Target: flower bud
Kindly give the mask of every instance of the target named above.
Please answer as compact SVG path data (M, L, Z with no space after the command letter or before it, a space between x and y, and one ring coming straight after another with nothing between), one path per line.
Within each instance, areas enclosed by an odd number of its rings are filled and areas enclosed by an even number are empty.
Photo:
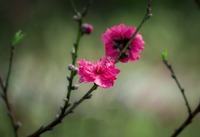
M19 121L18 120L15 124L15 128L17 129L21 127L22 125L23 124Z
M89 34L93 32L93 26L90 24L84 23L83 25L82 23L81 29L84 34Z
M72 85L72 90L77 90L79 87L78 83L77 85L76 83L73 87Z
M76 21L80 21L82 17L82 15L78 12L77 14L73 16L73 19Z
M70 71L75 71L75 72L79 69L77 67L71 64L70 65L69 63L68 68Z

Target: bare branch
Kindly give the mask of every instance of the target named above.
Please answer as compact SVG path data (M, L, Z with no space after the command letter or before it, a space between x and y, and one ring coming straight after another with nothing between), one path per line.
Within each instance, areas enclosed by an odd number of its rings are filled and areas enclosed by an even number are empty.
M189 115L185 121L178 127L170 137L176 137L188 126L192 123L192 121L197 115L198 114L200 113L200 101L198 105L193 112L192 111L191 115Z
M10 78L12 71L12 67L13 63L14 53L15 48L16 47L12 46L10 48L10 56L8 70L6 79L5 88L5 92L7 92L9 85Z
M73 105L65 112L63 112L57 115L55 119L45 126L42 126L36 131L32 134L26 137L38 137L42 134L48 131L54 130L52 129L64 120L62 119L66 118L64 117L66 116L72 113L73 113L74 109L80 105L83 101L89 99L90 95L91 97L92 92L96 90L98 86L97 85L93 85L91 89L90 87L90 91L89 89L87 93L86 91L86 94L80 98L77 102L73 103ZM62 107L61 110L63 110Z
M0 77L0 86L3 92L4 92L4 85L1 75Z
M166 58L164 56L163 58L163 62L164 64L170 72L171 73L171 77L173 78L176 83L176 84L180 91L182 95L185 102L186 107L188 112L188 116L184 121L173 133L170 137L176 137L183 131L184 131L185 128L191 124L193 119L197 116L198 113L200 113L200 100L198 105L194 110L193 112L191 109L191 105L190 107L186 94L185 96L185 91L182 87L172 67L168 62Z
M78 12L78 11L74 2L74 0L70 0L71 5L75 14L79 13Z
M176 83L176 84L180 91L182 95L185 102L186 107L188 112L189 117L190 116L192 112L191 109L190 104L189 106L189 102L185 94L185 90L184 89L181 85L172 67L168 62L167 60L163 58L163 62L167 68L170 72L171 73L171 77L173 78Z
M66 111L67 109L70 105L71 94L72 90L75 90L73 83L75 77L77 73L76 71L72 70L70 70L70 76L67 77L68 83L66 99L64 100L64 104L60 109L60 111L56 118L51 122L47 125L45 126L41 126L40 128L30 135L27 137L36 137L46 132L47 131L51 130L63 120L66 115ZM77 21L78 25L78 28L76 40L74 44L73 43L73 48L71 53L72 61L72 65L75 66L76 64L77 58L78 56L78 52L80 41L84 34L83 33L81 28L82 26L83 19L86 15L88 10L91 3L91 1L85 6L82 12L79 12L76 8L75 3L71 0L72 7L74 11L75 15L74 16L74 20ZM80 101L83 102L81 101L86 100L84 99ZM76 108L75 106L74 110ZM92 87L91 89L93 89Z
M13 111L10 103L8 97L8 92L10 77L12 72L12 68L14 55L14 46L11 46L10 49L10 54L9 63L8 70L6 78L5 87L3 81L3 80L0 76L0 84L3 92L1 97L2 97L3 100L6 106L8 115L10 119L12 127L13 128L15 137L18 137L18 129L20 125L19 123L21 123L17 121L15 115Z

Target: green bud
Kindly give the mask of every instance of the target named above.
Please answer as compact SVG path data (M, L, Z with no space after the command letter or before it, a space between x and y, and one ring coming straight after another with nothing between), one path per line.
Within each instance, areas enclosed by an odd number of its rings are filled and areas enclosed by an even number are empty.
M168 54L168 52L166 48L161 54L161 56L163 60L167 60Z
M16 32L12 40L12 46L14 46L18 44L24 39L25 35L21 30L20 30Z

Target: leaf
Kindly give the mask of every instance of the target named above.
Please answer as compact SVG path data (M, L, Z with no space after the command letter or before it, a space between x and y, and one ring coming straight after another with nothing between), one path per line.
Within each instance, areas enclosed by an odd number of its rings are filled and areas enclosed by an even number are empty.
M25 35L22 31L23 30L20 30L16 32L12 40L12 45L14 46L18 44L24 39Z

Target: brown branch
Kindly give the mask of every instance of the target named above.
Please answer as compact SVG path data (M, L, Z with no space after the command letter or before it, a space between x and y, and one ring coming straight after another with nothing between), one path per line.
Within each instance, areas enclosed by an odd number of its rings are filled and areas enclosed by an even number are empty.
M171 77L173 78L176 83L176 84L180 91L185 102L186 107L188 112L189 117L190 116L192 112L191 109L190 104L189 106L189 102L185 94L185 90L184 89L181 85L172 67L168 62L167 60L163 58L163 62L164 64L170 72L171 73Z
M72 65L74 65L75 67L78 55L79 44L81 39L84 34L82 31L82 27L83 19L87 14L87 13L92 1L90 0L85 7L84 7L82 12L81 13L77 10L75 5L73 1L74 0L71 0L71 4L73 9L75 13L74 18L76 22L77 20L78 26L78 30L76 40L74 44L73 43L73 48L71 53L72 61ZM69 102L70 102L70 98L72 90L76 89L73 86L73 82L74 78L76 75L76 71L72 70L70 70L71 72L69 77L67 78L69 83L68 85L67 96L67 101L65 103L66 105L64 106L68 106Z
M91 97L92 93L92 92L96 90L98 86L97 85L93 85L91 89L90 87L90 91L89 89L87 93L86 91L86 94L80 98L77 102L73 103L73 104L66 112L62 111L63 109L61 108L61 112L64 112L60 114L54 119L54 120L45 126L40 127L37 131L32 134L26 137L38 137L43 133L51 130L60 123L61 123L64 118L68 115L72 113L73 113L74 109L80 105L83 101L89 99Z
M72 103L74 104L70 106L69 102L70 100L71 91L73 90L73 79L77 72L71 71L70 77L68 77L69 84L68 87L67 97L65 100L64 106L62 107L60 112L55 119L45 126L41 126L40 128L31 134L26 137L38 137L45 132L53 130L54 127L61 123L64 118L68 115L72 113L73 113L74 109L75 109L85 100L90 99L92 95L91 93L98 88L98 85L94 84L90 89L81 99L76 102ZM72 65L75 65L77 57L78 46L80 41L81 36L83 35L80 28L82 24L82 19L86 14L90 5L91 1L90 2L83 11L82 14L79 13L76 8L73 2L72 0L72 6L74 9L75 14L74 19L77 20L79 24L79 28L77 37L72 53ZM145 22L152 16L151 10L152 0L148 0L147 9L147 10L144 17L141 22L136 31L133 35L130 41L135 38L136 35ZM129 43L127 47L123 49L125 50L127 49L130 43Z
M191 124L193 119L197 116L198 113L200 113L200 101L198 105L194 110L193 112L191 109L191 105L190 107L186 94L185 96L185 91L181 85L171 65L170 65L165 57L163 57L163 62L164 64L170 72L171 74L171 76L174 80L182 95L185 102L186 107L188 112L188 116L185 120L173 133L170 137L177 137L185 128Z
M4 85L1 75L0 78L0 86L2 90L3 92L4 90Z
M142 20L138 26L136 30L133 34L128 42L120 52L120 53L116 61L115 62L117 63L121 57L123 53L125 53L131 43L135 38L137 34L147 20L150 19L151 15L152 17L152 0L148 0L147 3L146 13L145 14Z
M197 115L198 114L200 113L200 101L198 105L193 112L192 111L191 115L189 115L185 121L178 127L170 137L176 137L188 126L192 123L192 121Z
M12 67L13 63L14 53L15 48L16 47L12 46L10 48L10 54L9 63L7 75L6 80L5 87L5 91L6 93L9 86L10 77L12 72Z
M10 103L8 97L8 90L9 86L10 78L12 72L12 68L14 56L14 46L11 46L10 49L10 55L9 62L8 71L7 73L5 85L4 86L3 80L0 76L0 82L1 88L3 92L1 96L6 106L8 115L10 119L12 127L14 131L14 136L17 137L18 137L18 130L19 126L20 126L18 121L16 119L15 115L13 111Z
M47 125L45 126L41 126L40 128L30 135L27 137L36 137L46 132L51 130L63 120L66 115L65 114L69 106L70 106L71 92L76 89L74 85L73 84L74 79L77 73L75 70L71 69L70 70L70 76L67 77L68 83L66 99L64 100L64 104L60 109L60 111L57 117L51 122ZM83 35L84 35L82 31L82 27L83 19L86 15L88 10L91 3L91 1L89 1L87 5L85 7L82 12L80 12L77 10L75 5L73 1L71 0L71 4L75 14L74 16L74 20L77 21L78 25L78 30L76 40L74 44L73 43L73 48L71 53L72 61L72 65L75 66L76 64L77 59L78 55L78 52L80 41Z

